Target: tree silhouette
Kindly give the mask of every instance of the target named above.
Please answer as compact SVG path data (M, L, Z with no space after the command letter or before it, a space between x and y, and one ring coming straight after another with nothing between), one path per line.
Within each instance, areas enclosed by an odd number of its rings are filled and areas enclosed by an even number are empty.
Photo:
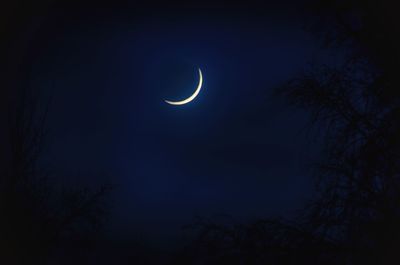
M393 43L399 43L399 37L395 33L398 29L391 31L396 20L390 3L371 1L361 3L357 1L344 2L340 1L332 1L325 10L333 17L334 28L328 32L328 36L340 36L340 38L325 38L327 45L346 45L350 52L345 61L338 67L321 66L314 72L292 81L282 92L294 104L308 109L312 112L314 120L318 125L323 124L325 129L325 158L318 164L319 187L320 195L312 206L305 221L312 231L326 240L333 240L335 244L347 250L344 254L345 261L351 264L390 264L397 255L396 251L400 241L400 231L396 224L399 222L400 199L399 158L400 150L399 133L400 95L398 91L398 78L393 74L396 67L400 62L397 48L393 49Z
M109 187L103 186L91 193L88 189L75 189L57 188L55 183L50 181L50 171L40 166L39 162L41 153L45 144L46 128L46 120L48 107L41 107L39 99L28 92L28 89L24 89L19 103L11 113L9 128L10 132L9 159L0 177L0 264L13 264L62 264L62 260L57 260L57 249L68 240L74 240L78 243L87 237L88 233L100 225L104 211L103 198Z
M229 225L203 221L195 226L199 230L197 239L187 251L185 263L192 264L395 264L398 259L398 247L400 243L400 156L400 98L398 73L400 59L397 9L387 1L335 1L311 2L308 9L313 11L310 29L321 39L326 47L342 48L344 60L339 64L315 65L313 69L292 80L277 90L277 95L285 97L293 105L310 111L313 125L324 136L324 151L322 159L315 165L318 195L304 211L303 215L294 222L267 220L248 225Z

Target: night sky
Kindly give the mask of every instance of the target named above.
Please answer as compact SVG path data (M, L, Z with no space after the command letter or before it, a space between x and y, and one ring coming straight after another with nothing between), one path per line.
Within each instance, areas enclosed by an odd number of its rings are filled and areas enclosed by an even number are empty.
M289 108L281 99L273 96L273 90L297 75L309 69L311 62L332 62L333 55L321 50L316 39L302 28L305 16L292 4L240 4L223 5L208 3L159 5L155 2L144 6L126 2L103 5L88 2L88 4L61 4L39 12L31 24L31 28L21 34L24 45L22 59L22 83L37 92L44 101L51 98L48 126L50 132L41 162L58 174L55 182L75 186L86 185L92 187L109 182L113 187L109 202L109 215L106 228L110 238L124 239L139 236L148 239L154 244L178 240L182 226L191 223L196 216L211 218L227 214L237 221L247 221L265 217L292 217L313 196L313 183L308 165L319 155L319 141L306 133L307 113ZM163 99L179 100L192 94L198 82L197 68L202 69L204 80L202 89L195 101L183 106L170 106Z
M115 265L263 265L268 264L291 265L355 265L398 264L400 239L400 99L398 70L400 66L400 33L398 8L389 0L210 1L48 0L14 0L0 2L0 265ZM164 100L177 101L193 96L201 79L201 91L191 102L178 106L169 104Z
M310 175L305 166L315 154L316 144L307 140L305 132L306 114L285 108L282 102L272 98L272 90L295 75L307 69L308 65L320 52L316 47L316 41L299 26L290 9L281 9L261 14L252 9L241 10L234 7L230 9L162 8L146 8L135 10L133 6L110 6L112 7L57 9L39 24L27 50L29 59L29 86L52 98L49 122L52 137L44 161L61 172L80 172L75 179L60 179L71 184L96 185L106 180L114 185L111 221L113 235L130 236L130 233L162 238L176 236L181 226L191 222L195 216L208 217L227 213L237 220L246 220L268 216L291 216L312 194ZM163 99L183 99L193 92L198 82L197 67L202 69L204 80L202 91L194 101L184 106L168 106ZM88 172L104 172L108 177L103 178Z

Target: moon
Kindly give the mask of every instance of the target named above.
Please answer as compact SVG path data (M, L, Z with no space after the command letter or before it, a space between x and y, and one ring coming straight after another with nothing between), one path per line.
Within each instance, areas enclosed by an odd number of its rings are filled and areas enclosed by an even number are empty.
M202 72L201 72L200 68L198 69L199 73L199 82L197 87L194 93L189 97L183 100L179 101L171 101L165 100L165 102L171 105L183 105L188 103L192 101L196 98L200 91L202 86L203 80Z

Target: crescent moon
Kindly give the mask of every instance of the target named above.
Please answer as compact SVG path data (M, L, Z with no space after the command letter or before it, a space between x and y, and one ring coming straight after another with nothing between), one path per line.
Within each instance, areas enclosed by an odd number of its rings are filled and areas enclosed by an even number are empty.
M199 93L201 89L203 81L202 73L200 69L200 68L198 69L199 73L199 82L197 87L194 93L189 97L183 100L179 101L171 101L165 100L166 103L173 105L183 105L188 103L195 99Z

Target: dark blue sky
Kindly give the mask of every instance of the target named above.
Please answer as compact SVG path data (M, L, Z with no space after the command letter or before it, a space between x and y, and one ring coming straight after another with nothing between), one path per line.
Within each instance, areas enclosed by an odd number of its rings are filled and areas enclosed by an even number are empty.
M281 100L271 97L274 88L307 69L308 63L321 55L313 38L303 31L298 17L291 17L293 12L256 12L216 9L178 9L164 10L160 8L134 11L115 9L59 10L42 23L32 41L31 56L31 86L53 95L50 120L51 140L46 153L46 162L62 174L61 181L73 184L99 185L106 179L114 184L110 220L112 233L120 237L141 234L145 237L170 238L178 234L179 227L192 221L194 216L209 217L218 214L228 214L239 220L276 216L291 216L311 197L312 183L307 165L317 153L318 147L306 138L305 131L307 116L287 107ZM184 98L192 93L198 82L197 66L202 69L204 80L202 91L192 103L178 107L167 105L163 100ZM107 177L98 176L98 172L107 173Z

